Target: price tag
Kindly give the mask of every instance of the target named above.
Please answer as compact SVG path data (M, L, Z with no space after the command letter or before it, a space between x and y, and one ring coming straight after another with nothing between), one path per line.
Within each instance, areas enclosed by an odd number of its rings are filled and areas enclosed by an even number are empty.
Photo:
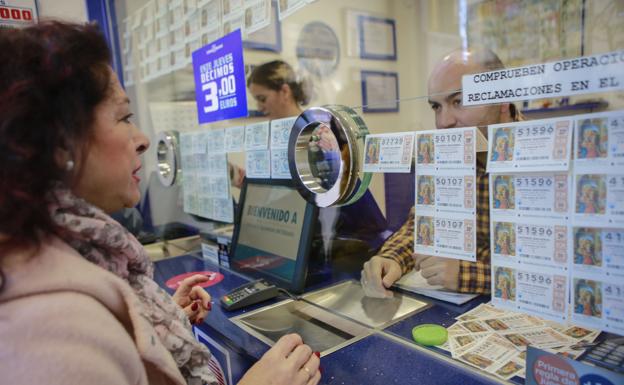
M192 56L199 124L246 116L248 116L242 45L240 29L229 34L193 52Z

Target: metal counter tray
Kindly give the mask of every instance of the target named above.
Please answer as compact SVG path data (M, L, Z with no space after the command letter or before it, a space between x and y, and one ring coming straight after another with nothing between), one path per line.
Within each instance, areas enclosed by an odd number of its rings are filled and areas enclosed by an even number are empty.
M347 281L330 287L304 295L301 300L287 300L232 318L233 322L252 335L270 345L274 344L281 336L291 333L298 333L306 344L323 354L327 354L356 341L374 332L427 307L427 303L396 293L392 299L378 299L366 297L359 283L354 281Z

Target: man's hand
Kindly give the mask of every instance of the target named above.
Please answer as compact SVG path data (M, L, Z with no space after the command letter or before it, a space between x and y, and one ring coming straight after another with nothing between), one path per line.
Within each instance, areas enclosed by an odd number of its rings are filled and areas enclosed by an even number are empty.
M414 258L415 266L415 270L420 270L422 276L426 279L428 284L433 285L440 285L449 290L454 291L458 290L460 260L431 256L414 253L412 256Z
M364 264L364 268L361 273L361 282L366 296L380 298L386 298L393 297L393 292L387 289L391 287L393 283L401 277L402 273L400 265L394 260L377 256L374 256Z

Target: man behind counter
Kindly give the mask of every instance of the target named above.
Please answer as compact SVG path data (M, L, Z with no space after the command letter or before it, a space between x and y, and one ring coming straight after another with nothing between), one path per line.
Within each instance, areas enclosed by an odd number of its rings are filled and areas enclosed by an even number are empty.
M477 161L477 262L470 262L447 258L430 256L413 253L414 229L414 208L413 206L404 225L386 241L377 254L364 264L361 279L366 295L376 297L389 297L393 295L389 288L404 274L414 269L419 270L430 285L441 285L448 290L466 293L490 293L489 204L489 184L485 169L486 160L485 153L478 153ZM471 50L456 50L444 57L431 73L428 83L429 103L435 114L436 129L478 126L487 137L487 125L515 121L519 120L519 114L514 105L509 103L469 107L462 106L461 79L463 75L496 70L504 67L499 58L489 49L475 49Z

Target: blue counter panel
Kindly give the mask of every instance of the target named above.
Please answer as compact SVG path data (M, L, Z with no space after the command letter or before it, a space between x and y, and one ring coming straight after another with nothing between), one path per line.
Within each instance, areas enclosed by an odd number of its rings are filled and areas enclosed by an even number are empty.
M442 359L420 351L402 345L380 335L372 335L337 351L321 358L321 366L323 370L322 384L358 385L365 384L369 385L406 384L453 384L470 385L499 384L493 380L485 377L470 369L450 364Z

